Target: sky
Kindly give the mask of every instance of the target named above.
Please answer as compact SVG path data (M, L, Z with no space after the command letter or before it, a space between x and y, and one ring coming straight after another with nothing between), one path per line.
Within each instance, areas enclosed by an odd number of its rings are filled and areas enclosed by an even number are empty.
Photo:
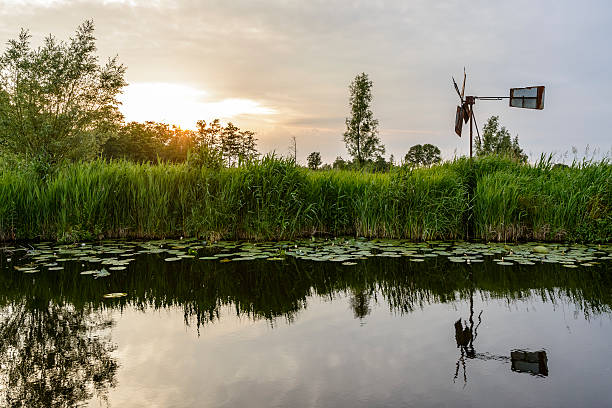
M98 50L101 60L117 55L127 69L121 109L127 121L162 121L193 129L196 121L217 118L257 132L259 151L287 155L292 136L296 138L299 162L304 163L309 152L320 151L324 162L331 162L338 156L349 158L342 138L349 109L349 84L358 73L366 72L374 84L372 110L379 123L379 135L386 148L386 157L402 158L413 144L431 143L440 147L444 159L469 153L469 132L460 138L453 132L457 97L450 76L461 79L464 67L467 72L466 95L507 96L511 87L546 85L545 106L543 111L510 108L507 101L478 101L474 111L480 129L489 116L497 114L513 136L518 135L521 145L533 161L543 153L554 153L559 161L573 159L572 147L578 151L578 156L610 155L612 151L612 55L608 46L612 33L612 3L605 1L442 1L420 0L403 1L235 0L228 1L184 0L0 0L0 43L3 47L9 39L16 38L21 28L29 29L35 45L49 34L65 41L85 19L94 19Z

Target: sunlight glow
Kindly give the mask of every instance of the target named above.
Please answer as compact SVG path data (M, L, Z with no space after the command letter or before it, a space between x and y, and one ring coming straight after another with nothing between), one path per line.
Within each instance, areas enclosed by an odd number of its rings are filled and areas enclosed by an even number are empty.
M134 83L127 86L122 96L119 98L123 104L120 109L125 117L126 121L154 121L175 124L184 129L194 129L197 120L202 119L208 121L216 118L227 121L241 115L270 115L277 112L273 109L262 105L254 100L238 98L229 98L216 101L208 100L206 91L185 85L166 83Z

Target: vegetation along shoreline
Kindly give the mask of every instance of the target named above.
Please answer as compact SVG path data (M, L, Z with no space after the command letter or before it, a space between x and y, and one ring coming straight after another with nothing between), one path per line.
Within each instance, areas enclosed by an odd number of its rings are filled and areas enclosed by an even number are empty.
M320 235L407 239L415 241L461 239L496 241L530 240L595 243L610 242L612 235L612 165L607 161L577 163L571 166L553 166L548 159L532 165L497 156L488 156L471 160L462 158L428 167L396 167L385 173L344 170L315 171L297 166L293 160L266 156L235 168L211 168L189 162L179 163L140 164L123 160L98 160L72 163L61 167L46 178L41 178L32 167L3 164L0 176L0 241L45 240L71 242L109 238L148 238L194 237L209 240L281 240Z

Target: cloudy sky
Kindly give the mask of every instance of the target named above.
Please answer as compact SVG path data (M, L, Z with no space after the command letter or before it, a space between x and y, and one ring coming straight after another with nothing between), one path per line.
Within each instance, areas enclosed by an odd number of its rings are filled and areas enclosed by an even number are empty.
M126 78L130 85L124 91L122 108L127 120L153 120L179 124L188 129L198 120L218 117L258 132L260 150L286 154L292 135L297 138L298 160L304 162L308 153L319 150L327 163L339 155L347 157L342 139L348 108L348 85L358 72L367 72L373 82L373 113L380 123L380 136L389 153L401 158L412 145L419 143L438 144L446 158L469 152L469 137L457 138L452 129L457 98L450 77L460 78L465 65L468 77L466 93L476 95L507 95L510 87L546 85L546 98L544 111L509 108L506 102L477 102L475 114L480 126L490 115L497 115L533 158L545 151L571 155L573 145L583 155L588 145L606 155L612 148L612 91L610 39L612 35L612 5L606 1L442 1L420 0L403 1L235 0L228 1L182 0L0 0L0 43L16 37L21 27L28 28L37 44L49 33L66 40L85 19L94 19L100 57L116 55L127 68Z

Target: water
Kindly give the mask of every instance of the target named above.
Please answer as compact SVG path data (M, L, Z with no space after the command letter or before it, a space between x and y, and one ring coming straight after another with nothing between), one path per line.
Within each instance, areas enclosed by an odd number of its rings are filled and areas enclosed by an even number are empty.
M458 264L437 256L415 263L406 258L369 257L354 265L287 258L281 261L251 260L224 263L187 258L166 263L164 253L137 253L131 243L119 247L131 247L131 253L103 253L101 259L133 257L127 269L110 271L110 276L97 278L79 273L96 266L77 253L62 263L65 269L25 273L14 266L50 264L43 252L4 251L0 257L0 405L36 407L62 406L163 407L438 407L443 406L464 407L612 407L612 319L612 278L609 260L569 269L557 263L499 266L487 255L484 263ZM104 293L126 292L126 297L105 300ZM78 249L91 252L99 248Z

